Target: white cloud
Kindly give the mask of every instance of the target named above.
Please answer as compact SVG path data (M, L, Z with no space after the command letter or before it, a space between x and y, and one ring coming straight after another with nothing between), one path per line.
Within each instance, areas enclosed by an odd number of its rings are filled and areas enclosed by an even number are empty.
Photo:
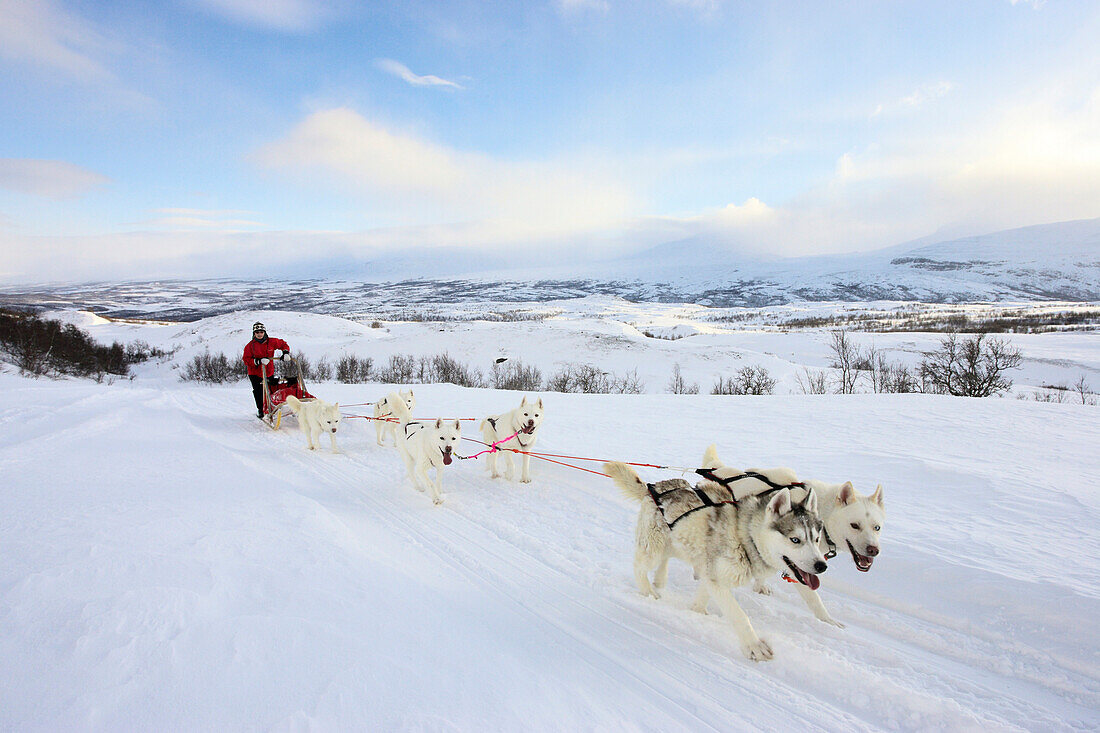
M499 237L510 231L519 239L602 226L624 219L630 212L632 201L626 189L594 166L581 161L514 161L452 149L412 134L393 131L345 107L314 112L282 139L263 147L254 157L262 167L292 171L297 180L311 186L323 180L393 213L395 219L431 225L447 222L480 222ZM321 174L311 181L310 172Z
M460 84L434 75L418 75L413 72L405 65L397 61L389 59L378 59L375 63L378 68L399 78L414 86L434 86L457 89L464 89Z
M332 3L323 3L316 0L193 0L196 4L213 13L233 22L287 32L300 32L312 30L326 23L333 16Z
M606 0L556 0L556 5L561 13L568 14L572 14L585 11L592 11L606 13L610 10L610 3Z
M0 56L9 60L44 67L72 78L87 81L104 81L114 78L104 65L101 58L113 46L93 26L77 16L63 10L50 0L0 0Z
M956 86L953 82L942 80L935 82L923 84L908 94L892 102L877 104L871 115L872 118L886 114L896 114L916 110L935 100L942 98L955 90Z
M58 199L79 196L98 186L108 183L110 179L98 173L64 161L31 159L8 159L0 159L0 187L21 193Z
M134 225L154 229L183 230L215 230L228 232L253 229L264 226L262 222L251 219L233 218L242 215L254 214L255 212L240 210L216 210L185 208L161 208L153 211L164 216L135 223Z

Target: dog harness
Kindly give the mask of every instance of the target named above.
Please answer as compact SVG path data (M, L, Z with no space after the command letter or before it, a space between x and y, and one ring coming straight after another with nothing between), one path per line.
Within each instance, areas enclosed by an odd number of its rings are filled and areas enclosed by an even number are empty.
M647 483L646 487L662 518L670 530L681 520L692 513L705 509L722 505L737 505L737 500L731 496L730 500L714 501L701 489L697 487L692 487L688 489L676 488L661 492L657 492L655 484ZM674 492L692 490L701 502L700 506L689 509L670 521L666 514L662 498Z
M695 512L713 507L724 505L737 505L738 501L729 485L738 481L751 478L766 484L769 488L754 496L762 496L786 488L805 488L804 482L794 482L790 484L779 484L762 474L755 472L749 472L726 478L719 477L710 468L699 468L694 471L703 478L718 484L729 492L730 498L716 502L699 487L690 487L700 501L700 506L691 508L670 521L666 515L663 498L671 493L689 489L677 488L658 493L654 484L646 483L647 489L666 525L671 529L683 518ZM835 556L835 547L828 538L827 532L826 539L830 544L830 553L827 557Z

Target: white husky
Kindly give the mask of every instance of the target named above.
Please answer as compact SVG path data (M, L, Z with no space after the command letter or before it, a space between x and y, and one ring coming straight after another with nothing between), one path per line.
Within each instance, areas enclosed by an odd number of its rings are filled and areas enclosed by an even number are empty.
M396 435L397 423L386 419L393 417L392 409L389 404L389 400L392 395L388 395L374 403L374 422L377 444L383 447L385 435L389 435L397 443ZM399 391L398 395L404 402L410 412L415 409L416 401L412 389Z
M322 433L328 433L332 451L338 452L335 437L341 417L338 403L331 404L316 398L302 401L292 395L287 397L286 403L292 412L297 416L300 429L306 437L309 449L313 450L319 446L319 440ZM318 445L314 446L314 439Z
M831 484L816 480L806 480L804 485L818 496L818 512L824 524L824 539L830 555L847 548L857 569L862 572L868 572L879 551L879 537L884 521L884 509L883 490L880 484L871 495L860 495L850 481L840 484ZM831 618L815 590L798 584L797 589L818 620L843 628L842 624ZM721 476L721 469L734 473L741 473L725 466L718 457L715 445L710 445L704 454L703 466L714 470ZM759 584L753 589L766 595L771 592L766 585ZM792 489L792 497L797 501L806 491L802 489Z
M491 445L499 442L500 451L488 453L487 466L492 478L500 477L496 463L498 454L504 462L504 474L506 479L512 480L514 476L514 467L512 451L503 449L511 448L524 451L531 450L537 439L537 432L542 423L544 411L543 403L541 398L534 402L528 402L524 395L519 407L503 414L488 417L480 423L480 427L484 441ZM521 456L521 482L527 483L531 482L529 469L530 456L524 452Z
M648 577L649 571L664 566L670 556L691 564L700 580L700 592L703 605L712 594L736 629L743 654L755 661L770 659L773 654L768 643L758 637L747 616L732 595L732 589L782 572L788 573L799 583L815 589L819 584L818 575L828 568L818 543L824 527L816 512L817 498L811 489L800 502L794 502L786 488L761 496L750 496L735 503L724 501L725 491L712 483L693 488L683 479L666 480L650 485L643 482L635 471L623 463L609 462L602 467L625 495L641 504L636 527L634 574L641 593L659 598Z
M415 422L403 399L397 393L392 393L386 398L398 421L396 440L398 449L404 459L409 476L417 490L424 491L422 485L430 488L433 501L437 505L442 503L445 497L442 492L442 476L443 466L451 464L460 438L460 420L445 421L441 417L433 422ZM427 472L429 467L435 468L435 481L430 481Z

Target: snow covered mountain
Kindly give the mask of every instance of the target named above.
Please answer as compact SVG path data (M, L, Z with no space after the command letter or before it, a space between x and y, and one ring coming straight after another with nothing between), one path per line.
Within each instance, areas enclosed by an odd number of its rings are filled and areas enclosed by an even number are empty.
M578 255L550 260L546 254L503 259L454 251L412 250L363 262L302 262L295 277L283 274L257 279L242 279L6 287L0 290L0 304L85 308L116 316L153 315L164 318L188 319L241 309L270 308L330 313L357 313L383 306L480 301L525 302L608 295L644 302L686 302L721 307L774 305L795 302L892 300L954 303L980 301L1046 300L1100 301L1100 218L1036 226L946 241L918 241L870 253L768 260L748 259L715 243L694 239L668 243L645 251L608 260L591 260Z

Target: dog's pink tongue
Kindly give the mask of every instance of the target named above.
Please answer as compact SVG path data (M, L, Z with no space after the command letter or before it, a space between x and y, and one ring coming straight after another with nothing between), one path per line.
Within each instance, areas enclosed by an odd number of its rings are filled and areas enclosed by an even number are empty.
M804 573L804 578L807 580L806 585L812 590L817 590L820 585L820 581L819 576L814 574Z
M444 452L443 455L443 463L446 465L450 465L452 462L452 457L450 452Z

